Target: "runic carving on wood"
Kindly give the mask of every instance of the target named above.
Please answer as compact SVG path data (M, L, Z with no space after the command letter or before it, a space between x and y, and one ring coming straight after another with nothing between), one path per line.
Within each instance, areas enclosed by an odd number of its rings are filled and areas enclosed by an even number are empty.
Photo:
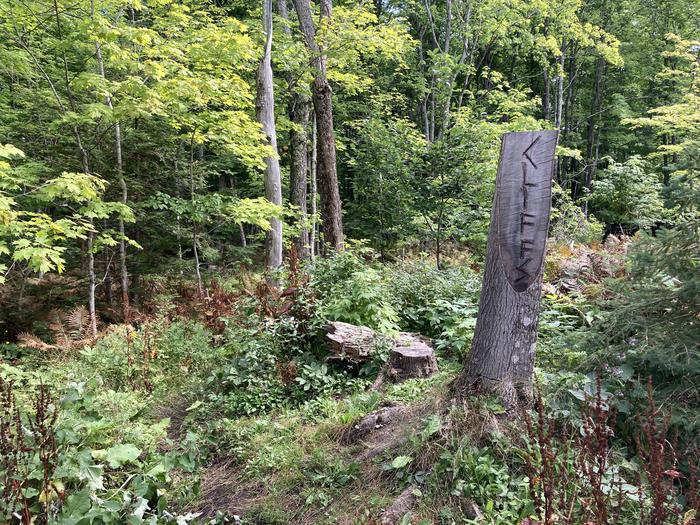
M549 220L552 169L556 139L556 132L552 131L506 134L503 140L501 160L497 182L497 221L499 250L503 269L510 284L518 293L526 290L539 275L543 257Z

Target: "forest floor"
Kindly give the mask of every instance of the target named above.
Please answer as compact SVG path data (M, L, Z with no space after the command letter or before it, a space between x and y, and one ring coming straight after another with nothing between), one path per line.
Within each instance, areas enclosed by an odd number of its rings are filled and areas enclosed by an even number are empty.
M475 398L456 403L451 389L474 328L479 276L471 271L449 274L414 265L376 271L351 254L344 261L326 262L322 278L292 273L293 286L283 292L251 278L232 285L212 285L208 298L193 296L187 288L162 290L138 324L105 326L97 342L83 346L84 310L55 314L48 326L54 339L25 334L20 345L7 348L0 369L5 414L12 414L11 402L25 412L30 428L42 428L51 438L28 445L40 453L49 476L40 478L29 454L11 459L22 483L24 505L32 514L53 513L56 523L113 523L388 524L535 523L544 500L557 502L560 523L584 523L577 518L594 512L595 474L574 473L584 457L593 462L602 453L613 477L603 503L619 523L639 523L640 466L626 450L633 428L623 426L614 447L606 429L614 424L611 417L626 418L623 403L616 416L606 408L610 388L626 389L631 375L624 367L612 370L613 381L602 386L594 373L585 373L585 353L575 343L599 313L590 298L609 294L603 280L624 274L625 243L610 242L605 246L560 246L550 251L541 320L537 370L538 402L534 412L507 416L496 398ZM358 321L349 314L363 310L367 324L400 321L405 328L429 330L438 352L439 372L430 377L372 387L382 356L362 368L329 364L314 331L330 317ZM349 304L322 305L316 298L339 283L338 273L346 272L356 294ZM11 426L0 442L7 448L23 439ZM367 417L379 414L375 424L358 433ZM381 299L388 288L397 302Z

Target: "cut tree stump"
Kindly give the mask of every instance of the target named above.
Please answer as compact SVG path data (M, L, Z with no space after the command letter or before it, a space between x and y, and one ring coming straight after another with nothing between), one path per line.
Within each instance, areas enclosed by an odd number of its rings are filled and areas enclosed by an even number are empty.
M394 339L387 366L387 370L378 377L379 384L386 374L388 379L399 381L411 378L423 378L431 375L438 370L437 362L430 339L419 334L400 332ZM360 364L369 362L382 341L391 344L391 340L367 327L340 322L330 322L325 328L328 350L333 354L330 359L338 359L345 360Z
M371 329L367 327L354 325L347 323L335 321L330 323L324 327L328 349L337 359L343 359L360 363L370 361L378 340L378 335Z
M437 371L437 362L433 348L426 343L424 339L417 335L401 332L396 341L395 347L391 350L388 365L388 374L390 378L396 381L400 381L411 378L421 378L428 377Z

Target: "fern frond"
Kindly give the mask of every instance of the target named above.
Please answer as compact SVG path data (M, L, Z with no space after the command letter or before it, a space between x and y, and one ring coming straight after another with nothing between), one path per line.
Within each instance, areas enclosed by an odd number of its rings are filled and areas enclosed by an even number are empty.
M70 334L72 339L82 339L84 335L88 332L90 323L89 314L87 308L83 305L75 307L71 312L67 314L66 319L67 323L70 328Z
M54 345L50 345L44 342L38 337L32 334L26 332L20 333L17 338L19 347L28 348L39 350L54 350L58 348Z

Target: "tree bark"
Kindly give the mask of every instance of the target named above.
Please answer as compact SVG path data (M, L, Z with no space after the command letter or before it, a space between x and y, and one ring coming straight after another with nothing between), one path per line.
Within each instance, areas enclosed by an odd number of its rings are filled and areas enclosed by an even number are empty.
M532 381L545 245L549 219L554 151L557 140L557 131L507 133L503 139L488 241L487 253L477 322L471 352L456 383L457 392L461 395L470 392L484 392L499 395L507 408L513 409L531 400Z
M543 116L544 120L549 121L551 120L550 88L549 73L546 67L543 70L543 96L542 100L543 108Z
M296 76L290 71L287 76L287 83L289 92L288 109L289 118L295 126L289 131L290 147L290 202L299 209L301 225L299 235L295 241L297 252L300 258L307 259L310 255L307 205L308 167L308 138L307 131L310 120L310 98L304 94L295 91ZM277 0L277 11L282 18L288 20L287 0ZM290 35L291 31L285 24L284 31Z
M103 281L103 286L105 302L110 309L113 304L112 288L111 267L111 257L108 249L103 250L104 263L105 271ZM106 230L106 224L104 227Z
M274 99L271 60L272 36L272 0L263 0L263 26L266 36L264 54L259 66L257 76L257 87L256 110L258 120L261 124L272 153L265 158L266 167L265 174L265 188L266 198L274 204L281 205L282 201L281 186L281 176L277 150L277 144L274 111ZM270 219L270 229L266 238L265 254L266 268L273 271L282 265L282 222L277 216Z
M90 332L94 339L97 335L96 299L95 297L96 283L95 267L94 246L94 232L90 231L88 235L87 249L88 265L87 271L88 275L88 305ZM90 219L90 225L92 226L94 220Z
M562 50L560 55L557 59L557 71L556 84L557 90L556 94L555 115L555 128L560 131L562 127L562 121L564 97L564 61L565 59L564 54L565 46L562 44Z
M316 118L314 114L313 118L312 129L311 157L309 174L311 179L310 184L310 195L311 215L313 219L310 235L310 254L312 261L318 253L317 244L318 235L317 234L319 225L316 219L317 213L317 178L316 174L317 156L317 133Z
M316 34L312 18L309 0L293 0L305 42L312 55L312 65L315 71L315 76L312 87L314 108L317 126L317 181L320 198L321 217L326 245L335 250L342 250L344 242L342 219L342 207L339 193L336 163L336 151L333 124L332 91L326 75L326 56L316 41ZM330 0L321 0L320 5L321 20L330 20L332 12L332 5Z
M394 348L391 350L388 365L388 376L395 381L400 381L412 378L422 378L429 377L438 370L437 360L433 349L421 339L411 334L400 333Z

